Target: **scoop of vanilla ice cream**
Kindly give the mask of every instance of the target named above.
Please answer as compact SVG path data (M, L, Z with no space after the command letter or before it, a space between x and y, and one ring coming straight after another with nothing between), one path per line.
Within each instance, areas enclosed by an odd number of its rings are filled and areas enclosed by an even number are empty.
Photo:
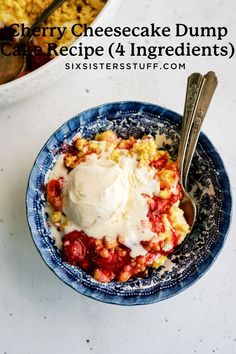
M127 157L119 164L107 158L106 155L99 157L95 154L88 156L85 162L81 163L67 176L63 190L63 211L67 217L79 230L83 230L89 236L102 239L105 236L114 241L119 236L121 236L123 244L131 249L130 256L135 257L141 255L145 255L147 252L140 243L140 241L149 240L155 235L152 231L150 223L147 215L148 211L147 197L160 192L160 182L154 177L155 171L149 168L138 166L136 158Z
M63 191L63 211L71 221L88 234L95 237L101 237L106 236L100 234L103 225L113 222L117 222L122 218L122 214L126 206L128 197L129 185L126 171L113 161L106 159L100 159L94 154L88 157L85 162L79 164L67 177ZM91 228L96 234L90 234Z

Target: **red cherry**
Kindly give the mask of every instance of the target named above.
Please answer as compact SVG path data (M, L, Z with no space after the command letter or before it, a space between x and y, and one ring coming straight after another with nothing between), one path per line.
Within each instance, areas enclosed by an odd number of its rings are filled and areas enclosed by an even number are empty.
M63 246L62 256L64 261L65 261L72 265L76 265L83 261L86 255L86 250L85 246L81 240L74 240L72 241L66 241Z
M71 242L76 240L80 239L81 232L75 230L65 235L64 236L62 240L64 244L67 241Z
M155 197L156 210L155 209L154 214L155 212L156 211L159 213L164 212L166 208L170 202L170 200L168 199L162 199L159 197Z
M117 256L114 252L114 254L111 253L107 256L109 257L103 257L98 255L94 257L94 261L98 267L104 269L104 270L108 270L110 271L115 269L117 262Z
M63 242L69 241L70 242L75 241L73 240L78 240L82 241L86 248L90 248L91 246L92 239L85 234L84 232L75 230L63 236Z
M162 168L166 165L167 161L168 160L166 155L163 155L163 156L158 159L158 160L151 162L151 164L150 165L155 168L158 169Z
M62 182L59 178L58 180L54 179L47 184L47 199L49 203L53 206L56 211L61 211L62 207Z
M86 260L86 256L89 250L90 242L90 241L89 237L84 234L83 232L77 231L75 230L65 235L62 240L63 241L63 245L62 256L63 260L67 262L72 265L78 265L82 266L83 270L88 268L88 263Z

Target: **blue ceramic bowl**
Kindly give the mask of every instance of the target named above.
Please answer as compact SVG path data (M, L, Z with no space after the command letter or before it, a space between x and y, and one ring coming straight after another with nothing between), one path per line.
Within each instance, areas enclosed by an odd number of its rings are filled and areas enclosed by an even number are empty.
M27 192L27 214L33 240L42 257L51 270L64 282L80 293L100 301L122 305L140 305L154 303L174 296L191 285L207 271L218 255L224 243L229 226L231 211L231 197L229 180L222 161L218 153L205 135L201 133L189 178L189 188L197 204L198 210L197 220L194 230L184 243L174 254L170 255L166 265L159 270L150 270L148 278L131 280L125 283L112 282L108 284L99 283L83 271L62 261L61 256L55 246L46 217L44 187L48 172L53 168L59 149L64 142L70 143L74 135L79 132L86 138L94 137L95 133L110 129L116 131L118 135L124 138L131 136L140 137L145 134L163 134L167 136L171 143L165 146L172 156L176 156L180 127L181 116L174 112L156 105L138 102L121 102L103 105L86 111L69 120L51 136L38 155L30 174Z

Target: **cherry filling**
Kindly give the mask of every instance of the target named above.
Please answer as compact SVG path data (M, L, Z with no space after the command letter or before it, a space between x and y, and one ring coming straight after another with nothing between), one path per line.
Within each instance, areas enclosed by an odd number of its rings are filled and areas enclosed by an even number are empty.
M89 250L89 245L90 241L88 237L84 234L82 232L74 231L69 233L63 237L63 249L62 253L64 261L69 263L72 265L79 265L81 266L86 257Z
M103 273L104 273L111 278L115 278L119 273L124 266L131 263L131 258L129 254L130 250L124 246L120 244L119 247L113 248L112 250L108 250L100 246L98 251L97 240L91 237L88 237L85 233L78 231L72 231L64 236L62 240L63 242L62 257L64 261L72 265L77 266L85 270L89 270L90 273L94 273L98 269ZM100 244L104 244L102 240L100 240Z
M182 198L182 194L177 167L174 162L168 163L169 159L168 154L164 154L159 158L149 164L157 170L156 175L160 181L161 197L153 195L151 199L149 195L143 195L147 200L148 209L147 216L151 225L151 229L156 234L150 241L141 241L141 244L147 252L144 256L139 256L133 259L130 255L131 250L118 241L108 242L105 237L101 239L90 237L81 231L73 231L65 235L62 239L63 244L62 251L62 260L84 270L100 282L108 282L115 280L125 282L134 277L142 277L146 275L150 266L158 268L162 263L163 258L172 252L174 247L179 243L179 237L172 226L167 229L165 224L170 217L170 209L176 202ZM69 171L76 167L87 155L93 153L93 149L88 149L84 152L81 146L84 147L81 140L79 146L64 144L61 150L65 155L64 160L64 164ZM62 191L64 179L52 180L47 184L47 200L53 207L55 211L62 211ZM118 141L122 148L131 149L136 139ZM108 139L113 139L113 134ZM159 234L163 232L163 236ZM160 257L162 258L158 264Z
M37 53L37 47L39 47L35 45L33 41L29 43L29 52L27 56L27 66L26 70L30 71L34 71L35 70L52 60L52 57L42 51L38 54L34 54Z
M84 232L76 231L72 231L64 236L62 240L63 242L62 257L64 261L74 266L77 266L93 275L96 279L102 282L108 282L113 280L125 281L135 276L143 277L147 271L147 267L151 266L157 255L168 255L178 243L178 236L172 231L172 240L173 248L169 251L162 251L162 241L154 238L149 241L142 241L141 244L147 251L147 255L134 258L130 257L130 249L118 242L115 247L106 247L106 241L87 236ZM155 196L149 206L148 216L151 223L153 232L158 234L165 231L162 219L162 214L168 214L170 208L176 200L176 196L165 200ZM54 196L56 187L53 181L52 191Z
M120 243L115 241L113 245L107 245L105 238L102 240L87 236L84 232L75 230L65 235L62 239L63 244L62 251L62 257L63 261L80 268L92 275L101 282L108 282L112 280L125 281L135 276L144 277L147 273L147 268L152 265L157 256L165 256L169 254L178 243L178 236L172 229L171 234L171 249L165 250L165 245L164 241L160 241L158 235L165 232L165 226L163 222L163 214L169 215L171 206L182 197L182 192L179 183L174 191L167 200L154 195L151 199L145 195L143 196L148 198L148 211L147 216L151 224L152 231L157 234L149 241L142 241L141 244L147 251L146 255L133 258L129 255L131 250ZM62 190L64 182L63 178L51 180L47 185L46 193L48 202L52 205L55 211L62 211L62 206L63 202L62 195Z
M168 160L167 155L163 155L163 156L158 159L158 160L151 162L150 166L155 168L158 169L162 168L166 165Z

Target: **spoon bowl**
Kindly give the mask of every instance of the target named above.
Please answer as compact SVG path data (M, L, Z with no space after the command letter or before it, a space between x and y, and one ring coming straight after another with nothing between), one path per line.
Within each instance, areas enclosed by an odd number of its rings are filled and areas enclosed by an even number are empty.
M1 50L0 53L0 84L3 84L9 82L13 80L20 75L21 72L25 69L26 63L26 57L22 55L9 55L3 54L3 47L5 53L11 53L14 48L15 48L16 44L10 41L2 41L4 40L0 41L0 46Z
M195 224L197 212L197 210L195 202L189 193L188 194L182 185L183 197L180 203L180 207L183 211L184 212L184 216L187 222L191 229L192 229L194 224Z

